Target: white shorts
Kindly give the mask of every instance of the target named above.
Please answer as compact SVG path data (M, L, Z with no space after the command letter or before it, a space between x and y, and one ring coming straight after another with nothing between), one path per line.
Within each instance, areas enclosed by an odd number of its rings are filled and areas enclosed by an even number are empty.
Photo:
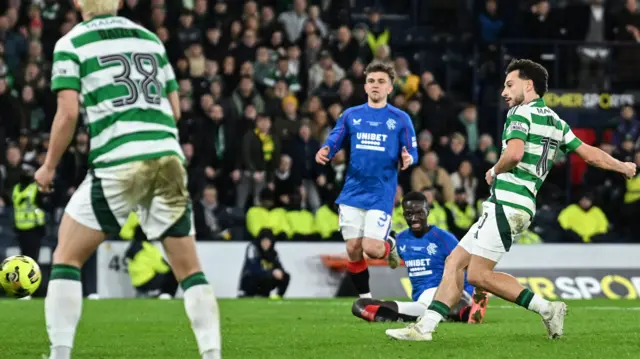
M380 210L365 210L341 204L339 207L339 224L342 236L346 240L357 238L369 238L385 241L391 228L392 216Z
M531 223L531 216L525 211L508 206L485 201L483 204L483 213L475 224L474 223L465 236L460 240L459 245L470 253L491 260L498 263L504 253L509 251L514 237L525 231Z
M168 156L156 159L128 163L113 167L90 170L82 183L74 193L65 210L68 215L84 226L111 234L118 234L131 212L135 211L139 218L141 228L149 240L161 239L168 236L181 237L195 234L191 202L186 187L187 179L185 169L177 156Z

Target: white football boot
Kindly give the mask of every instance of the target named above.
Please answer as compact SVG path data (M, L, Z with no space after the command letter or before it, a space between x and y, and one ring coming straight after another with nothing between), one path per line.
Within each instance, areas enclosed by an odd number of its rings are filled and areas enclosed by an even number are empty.
M566 303L560 302L551 302L549 303L551 315L548 319L543 318L543 323L547 330L549 339L555 339L560 338L563 334L564 320L567 313L567 307Z
M387 336L393 339L403 341L432 341L432 332L422 333L419 329L417 324L413 323L404 328L392 329L388 329L384 332Z

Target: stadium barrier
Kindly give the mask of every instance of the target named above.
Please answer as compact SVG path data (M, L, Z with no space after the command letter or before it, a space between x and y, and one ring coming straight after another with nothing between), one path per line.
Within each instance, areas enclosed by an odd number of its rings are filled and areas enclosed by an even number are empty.
M598 298L621 299L639 299L640 293L640 245L622 245L547 244L543 245L515 245L496 268L514 275L523 284L542 296L551 299L585 299ZM276 248L285 270L291 273L291 282L286 296L290 298L329 298L351 293L343 289L348 285L345 274L346 260L343 243L302 243L280 242ZM247 243L198 242L198 250L205 273L215 287L216 295L221 298L236 298ZM135 296L128 277L124 256L128 243L122 242L106 242L98 249L97 262L97 280L98 294L103 298L126 298ZM406 297L412 291L404 269L391 270L381 261L370 261L371 293L376 297Z

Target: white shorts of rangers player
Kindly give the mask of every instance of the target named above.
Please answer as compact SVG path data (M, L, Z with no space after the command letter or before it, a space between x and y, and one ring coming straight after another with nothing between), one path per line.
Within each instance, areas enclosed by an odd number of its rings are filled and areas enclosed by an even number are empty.
M498 262L504 254L510 250L514 237L526 231L531 223L531 216L525 211L508 206L485 201L483 204L483 212L479 219L469 230L459 243L467 252L493 261Z
M383 241L387 239L391 226L391 216L385 212L380 210L365 210L341 204L339 207L339 226L344 240L359 238L369 238Z
M118 234L131 212L135 211L139 218L141 228L149 240L163 239L168 236L181 237L195 234L191 202L186 187L187 179L185 170L179 158L175 156L166 156L160 158L127 163L112 167L91 169L82 183L72 196L65 210L74 220L86 227L111 234Z

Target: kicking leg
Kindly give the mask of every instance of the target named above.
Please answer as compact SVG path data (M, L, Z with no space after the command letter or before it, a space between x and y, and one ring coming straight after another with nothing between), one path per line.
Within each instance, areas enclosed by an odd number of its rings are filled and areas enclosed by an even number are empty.
M196 251L195 241L193 236L169 237L162 241L174 274L184 292L184 306L197 341L198 347L203 359L217 359L221 357L221 344L219 311L217 302L212 288L202 271Z
M70 358L77 326L81 316L82 306L82 297L81 268L84 263L105 238L105 233L89 228L75 221L72 217L65 213L60 224L57 247L53 254L53 262L47 294L45 301L45 316L48 334L51 345L51 352L50 359L66 359Z
M478 255L474 254L472 257L469 265L468 280L474 286L483 288L497 296L540 314L547 329L549 338L553 339L562 336L563 330L564 317L566 314L566 304L561 302L550 302L528 289L523 287L514 277L508 274L494 271L497 261L484 257L492 257L486 249L478 248Z

